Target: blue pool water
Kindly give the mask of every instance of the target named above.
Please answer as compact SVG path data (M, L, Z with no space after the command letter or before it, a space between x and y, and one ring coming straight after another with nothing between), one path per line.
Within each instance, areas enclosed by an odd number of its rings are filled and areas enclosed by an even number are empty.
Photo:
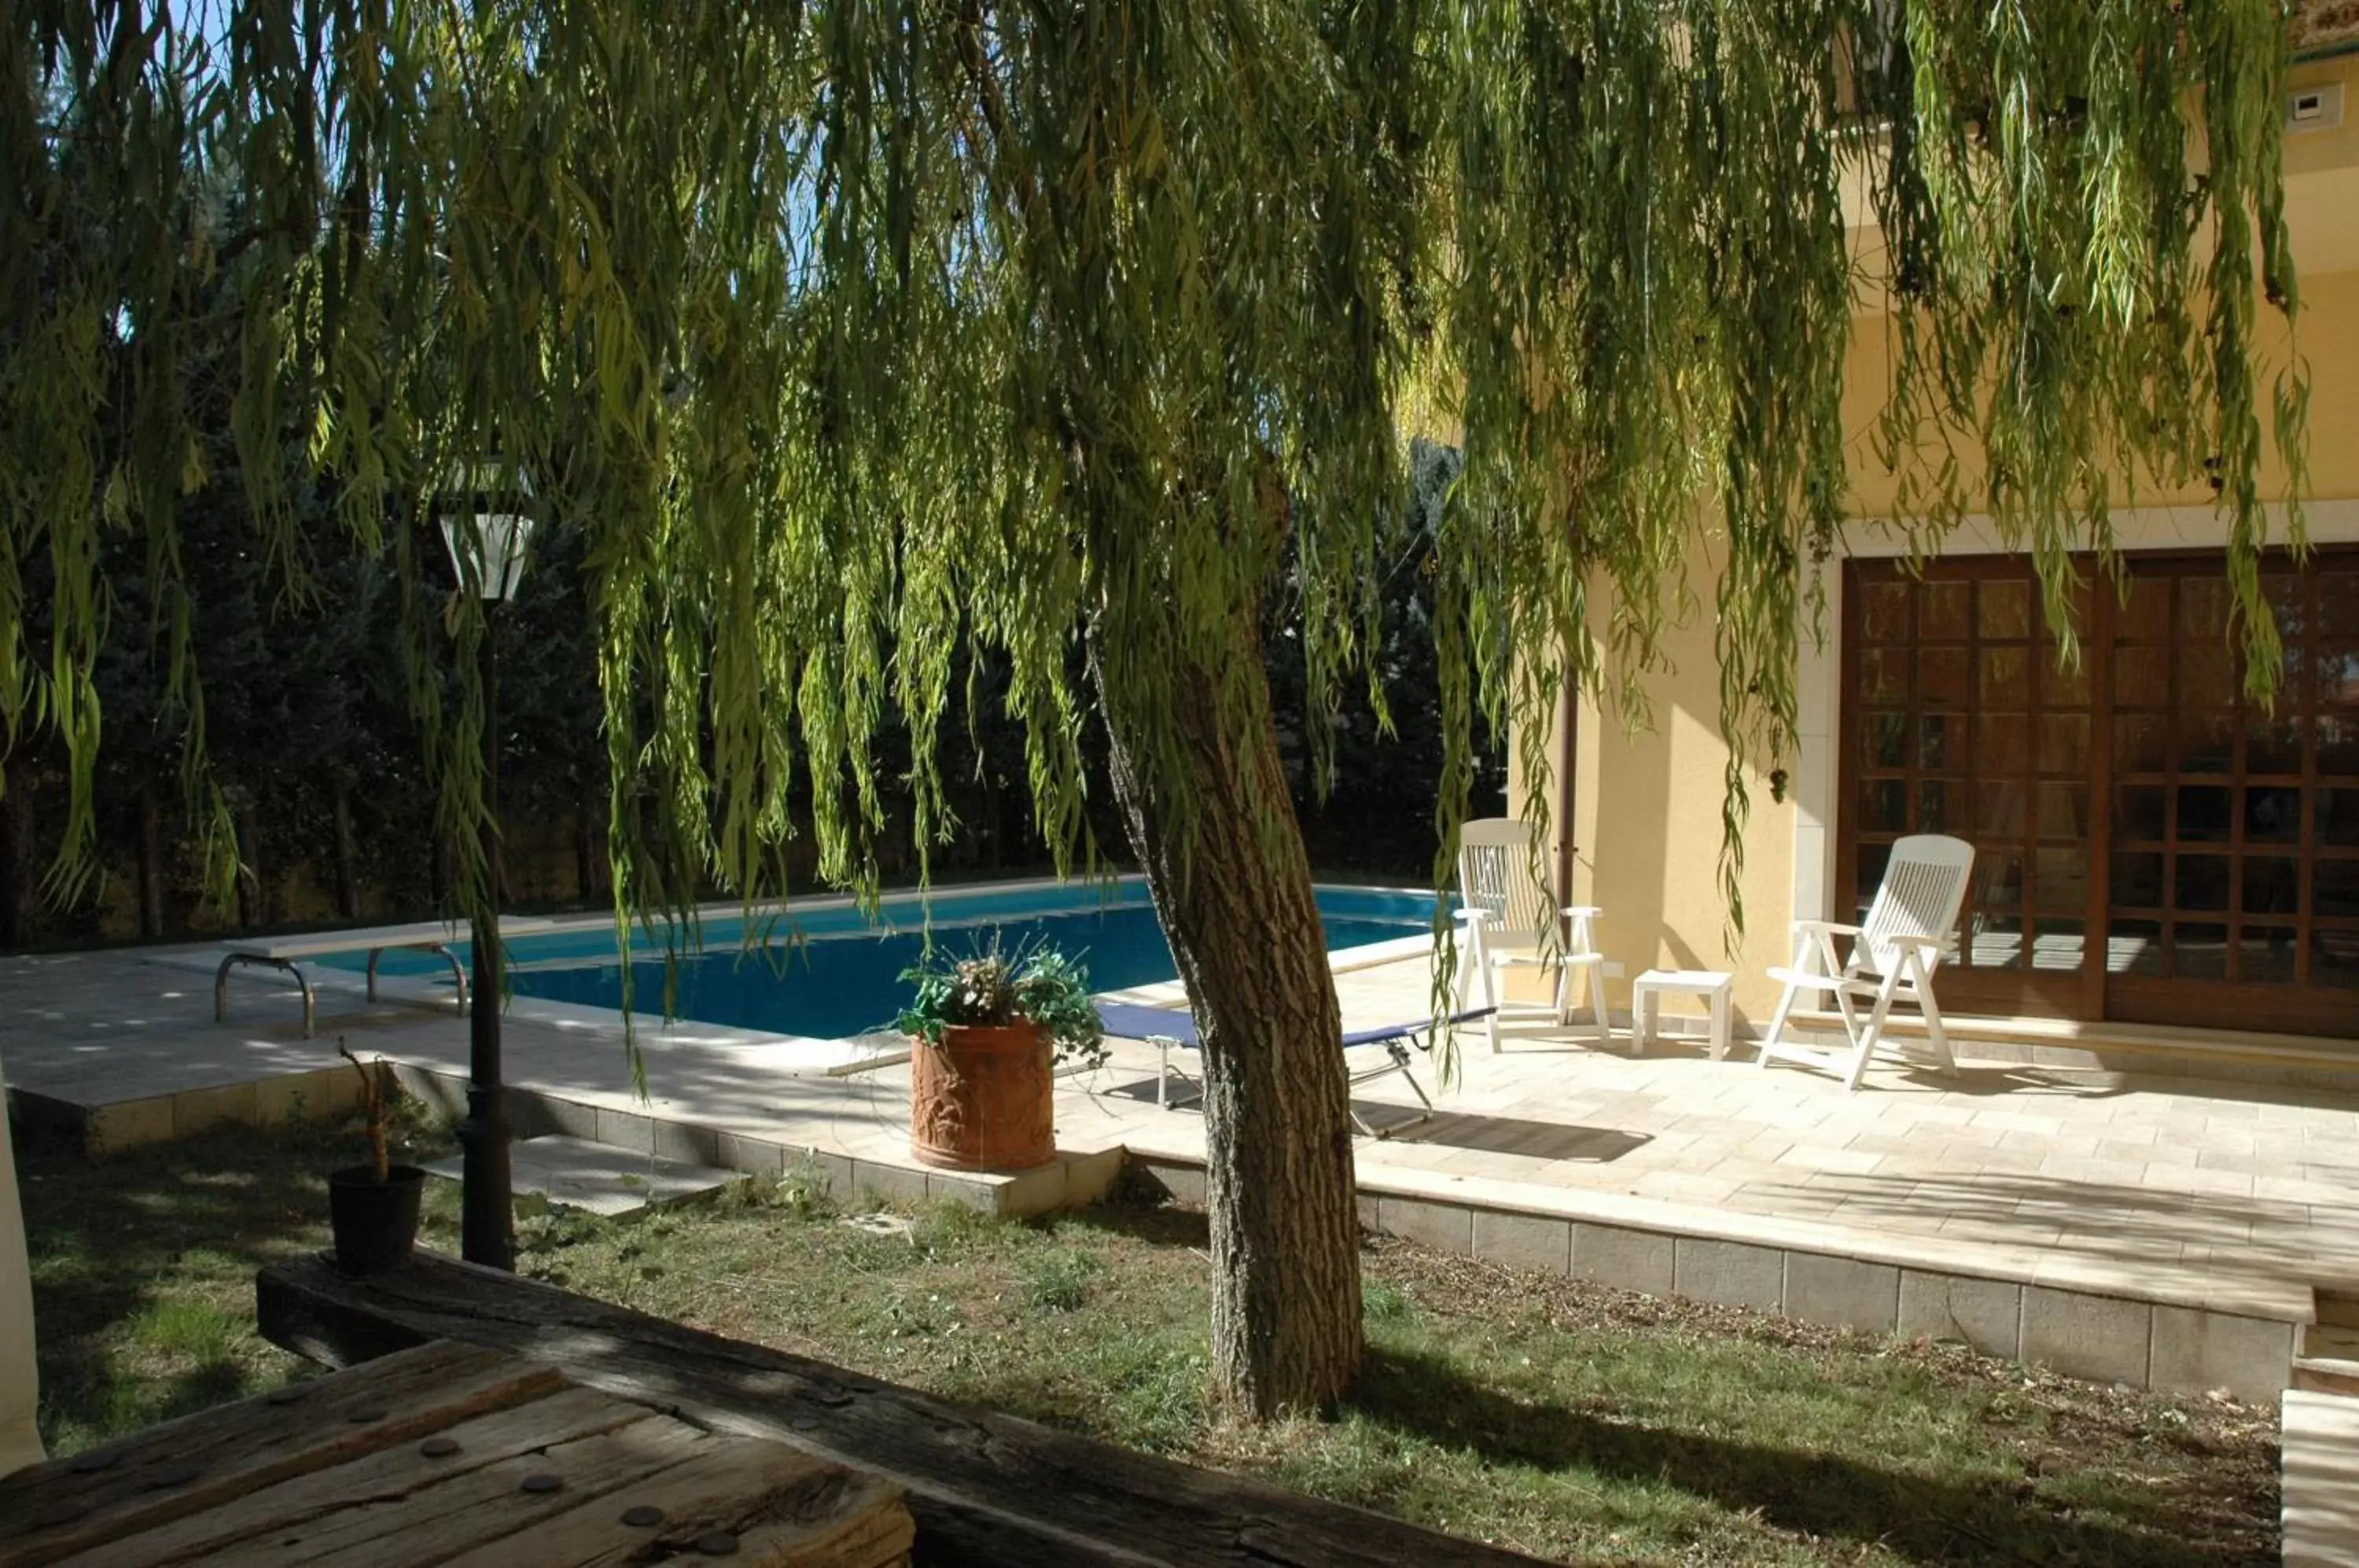
M887 901L874 927L852 908L793 909L756 928L760 940L749 949L741 920L705 920L701 951L681 954L668 1009L662 934L635 933L629 965L634 1011L823 1039L839 1038L889 1025L909 992L897 976L923 954L927 905L909 898ZM1120 989L1174 979L1177 968L1140 884L1126 882L1109 887L1037 886L970 894L935 893L929 900L934 942L956 956L997 935L1004 949L1029 942L1049 944L1079 959L1094 991ZM624 970L610 925L516 937L510 944L509 985L520 995L605 1007L621 1007ZM1317 895L1329 951L1430 932L1432 895L1322 886ZM387 953L382 971L430 976L442 961L425 954ZM327 961L356 969L364 960L355 955Z

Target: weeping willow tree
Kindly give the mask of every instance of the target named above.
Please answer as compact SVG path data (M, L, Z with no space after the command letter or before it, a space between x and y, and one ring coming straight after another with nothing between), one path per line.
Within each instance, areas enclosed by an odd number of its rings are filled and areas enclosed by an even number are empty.
M1894 468L1920 539L1977 509L2037 561L2053 606L2132 484L2215 479L2254 681L2274 679L2275 636L2256 587L2259 311L2294 312L2275 134L2284 19L2269 1L1542 0L1456 6L1338 0L828 0L742 7L650 0L243 0L190 18L148 4L24 0L0 42L11 193L0 212L9 313L0 344L0 712L9 736L61 735L79 782L63 879L92 865L86 779L103 734L89 669L109 616L146 615L189 713L190 804L216 824L173 517L206 484L180 365L200 299L234 300L242 337L234 419L256 549L299 597L316 565L292 532L286 485L327 481L350 549L389 558L408 594L404 647L450 839L471 855L483 807L478 602L445 593L425 525L440 475L488 459L528 483L550 526L579 530L606 713L617 921L725 886L751 899L784 890L790 784L808 782L821 877L864 888L885 807L871 739L895 712L911 735L917 842L952 832L934 760L962 647L1005 660L1038 822L1067 866L1088 863L1080 733L1104 724L1121 809L1204 1035L1216 1385L1245 1413L1323 1404L1350 1386L1362 1357L1351 1135L1335 995L1276 743L1259 637L1273 604L1298 627L1314 703L1375 682L1380 583L1418 509L1440 504L1436 595L1447 765L1436 820L1446 844L1462 811L1477 712L1525 738L1529 816L1547 817L1546 724L1568 679L1632 697L1710 533L1736 873L1747 774L1792 736L1796 653L1848 491L1842 395L1854 319L1891 312L1889 388L1869 460ZM92 563L115 531L147 540L151 597L118 604ZM2302 392L2277 389L2274 441L2298 469ZM55 595L49 647L21 637L27 583ZM1460 465L1408 459L1419 433L1456 443ZM485 913L485 866L468 862L462 899Z

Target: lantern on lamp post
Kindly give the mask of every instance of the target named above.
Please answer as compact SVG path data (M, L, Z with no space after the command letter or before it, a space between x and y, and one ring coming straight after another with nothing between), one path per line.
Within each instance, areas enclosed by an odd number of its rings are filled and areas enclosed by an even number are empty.
M501 465L476 463L453 469L437 513L460 591L483 601L484 626L475 649L483 706L483 806L480 845L484 878L484 896L469 912L472 966L471 1043L467 1113L459 1129L462 1158L462 1255L469 1262L512 1271L514 1265L513 1206L508 1126L504 1103L501 1030L504 959L498 925L504 893L498 817L499 737L495 605L514 595L521 581L534 518L522 509L530 498L528 485L506 482Z

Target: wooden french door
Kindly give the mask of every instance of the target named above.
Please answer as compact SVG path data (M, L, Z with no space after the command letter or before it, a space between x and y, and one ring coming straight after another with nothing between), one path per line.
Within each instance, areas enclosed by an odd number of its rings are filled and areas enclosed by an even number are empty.
M2285 677L2273 710L2245 699L2220 553L2130 557L2125 596L2081 563L2101 591L2078 594L2071 612L2084 638L2078 665L2060 668L2057 634L2028 566L2004 557L1929 563L1920 580L1892 562L1854 562L1847 568L1838 879L1864 909L1881 878L1891 842L1906 833L1940 832L1968 839L1978 852L1955 964L1940 981L1945 1005L1958 1011L2165 1022L2359 1037L2359 551L2320 551L2305 568L2274 561L2262 578L2286 648Z

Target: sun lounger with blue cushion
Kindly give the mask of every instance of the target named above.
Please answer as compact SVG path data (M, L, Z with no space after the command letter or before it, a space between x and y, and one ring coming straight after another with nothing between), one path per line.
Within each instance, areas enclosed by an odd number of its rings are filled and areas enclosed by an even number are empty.
M1433 1105L1411 1072L1410 1048L1430 1051L1436 1022L1429 1017L1344 1033L1342 1043L1345 1050L1366 1046L1382 1046L1390 1059L1383 1065L1353 1070L1348 1080L1352 1088L1398 1073L1425 1108L1419 1115L1379 1131L1353 1109L1351 1117L1364 1134L1382 1138L1401 1128L1428 1120L1435 1114ZM1152 1042L1158 1047L1158 1105L1170 1106L1168 1087L1174 1072L1169 1062L1172 1049L1201 1050L1201 1038L1192 1017L1188 1011L1119 1002L1099 1002L1096 1007L1106 1034ZM1440 1021L1444 1029L1482 1019L1492 1010L1486 1007L1459 1012Z

